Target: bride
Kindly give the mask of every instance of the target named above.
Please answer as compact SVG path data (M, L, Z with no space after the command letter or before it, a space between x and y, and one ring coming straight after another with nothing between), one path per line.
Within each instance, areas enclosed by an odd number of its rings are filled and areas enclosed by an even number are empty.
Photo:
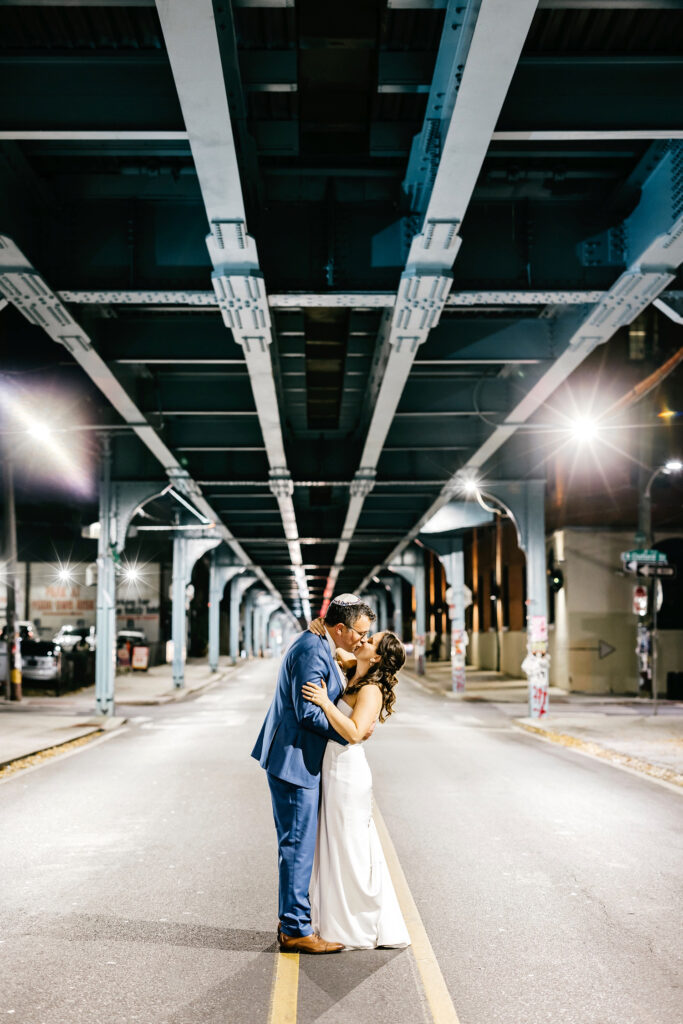
M348 741L348 745L328 742L322 765L320 806L316 848L310 891L312 924L315 931L328 939L343 943L346 949L364 949L380 947L403 948L411 943L392 883L372 815L372 776L363 747L377 720L383 722L392 713L395 700L396 673L405 663L405 650L396 634L386 631L374 634L356 650L355 666L343 661L342 669L349 683L337 706L328 698L326 686L307 683L301 688L304 698L320 707L335 730ZM320 633L322 620L316 620L309 628Z

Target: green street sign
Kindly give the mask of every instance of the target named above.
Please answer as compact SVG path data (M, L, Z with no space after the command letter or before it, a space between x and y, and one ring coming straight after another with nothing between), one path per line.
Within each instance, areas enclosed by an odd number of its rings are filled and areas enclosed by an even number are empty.
M636 550L626 551L621 553L621 561L626 562L651 563L667 563L668 559L665 553L655 550L647 549L645 550Z

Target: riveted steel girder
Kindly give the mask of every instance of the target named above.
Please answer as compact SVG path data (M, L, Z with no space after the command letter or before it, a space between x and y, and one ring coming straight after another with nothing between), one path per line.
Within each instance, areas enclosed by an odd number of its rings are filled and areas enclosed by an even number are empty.
M466 51L467 57L443 140L426 206L421 199L417 210L424 215L422 228L412 241L405 270L402 275L385 345L388 353L357 475L366 482L360 494L351 497L336 557L324 596L331 594L357 524L371 480L418 349L438 323L450 289L451 269L461 243L458 231L471 197L536 7L536 0L519 0L514 5L505 0L471 0L466 6L467 31L454 34L452 19L446 17L439 51L446 61ZM437 69L443 65L437 56Z
M248 564L251 560L232 534L215 513L197 485L156 432L95 349L87 332L75 321L62 302L11 239L0 235L0 292L31 323L43 329L52 340L65 347L131 429L161 464L166 474L180 492L191 498L195 506L210 522L215 523L218 534L233 550L242 563ZM266 588L277 597L278 593L270 580L261 570L256 570Z
M391 553L388 562L402 551L428 522L451 498L463 469L481 470L506 441L530 418L596 347L608 341L619 328L629 324L664 291L673 279L683 260L683 142L672 142L644 183L639 204L620 227L627 268L598 303L586 309L562 314L554 323L554 337L559 355L499 426L495 428L442 490L440 495L406 537ZM382 567L375 566L365 579L363 584Z
M292 496L286 484L288 473L270 350L272 333L269 309L255 242L247 233L246 215L215 21L212 0L201 0L188 4L183 0L157 0L158 11L210 229L207 245L213 266L212 283L224 322L243 349L270 468L273 492L278 500L293 567L301 566L302 560ZM304 609L308 611L308 592L304 576L298 574L297 579Z

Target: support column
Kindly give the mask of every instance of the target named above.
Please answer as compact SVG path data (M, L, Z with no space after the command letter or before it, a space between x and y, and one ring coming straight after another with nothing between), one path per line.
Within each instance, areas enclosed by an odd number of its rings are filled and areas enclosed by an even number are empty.
M417 675L425 675L426 608L424 556L422 550L409 548L400 555L400 559L388 566L391 571L404 578L412 585L415 591L415 633L414 638L415 664Z
M415 580L414 584L415 590L416 618L415 653L417 675L425 675L426 631L426 606L425 583L425 569L424 562L421 558L415 566Z
M449 615L451 627L451 669L452 691L456 693L464 693L466 686L466 651L468 639L465 627L465 579L463 541L460 537L449 542L451 549L448 553L438 555L444 567L449 590Z
M97 713L111 716L114 711L114 693L116 664L115 595L115 568L111 545L112 540L111 461L111 445L109 435L104 435L102 439L102 471L100 491L98 553L97 559L98 573L97 579L96 624L97 645L96 651L95 700Z
M230 606L229 651L232 664L236 664L240 656L239 642L240 624L240 611L243 594L254 582L252 577L245 577L240 575L232 579L230 593Z
M210 567L209 592L208 643L209 666L213 672L217 671L219 662L220 620L220 606L223 590L222 582L216 562L213 558Z
M387 593L382 586L382 589L377 589L376 593L377 597L378 619L378 631L385 631L389 628L388 623Z
M260 624L262 612L260 606L256 604L253 614L253 638L254 656L258 659L260 652L260 632L261 628Z
M246 595L245 602L245 646L247 658L252 658L254 653L253 632L253 602L255 594L254 590L249 590Z
M217 671L220 653L220 607L226 584L245 570L239 566L228 566L221 564L216 553L214 552L210 568L209 593L209 665L213 672Z
M402 640L403 636L402 584L402 579L398 576L394 575L388 579L390 585L394 610L392 628L396 635Z
M547 585L545 531L545 480L540 480L493 482L486 485L485 495L489 495L502 503L515 523L519 545L526 555L527 609L527 654L521 666L529 680L529 716L540 719L548 710L549 666L547 620Z
M172 627L173 657L172 668L173 684L175 688L182 688L184 684L184 669L186 650L186 595L187 551L185 538L181 536L175 536L173 543L172 593Z

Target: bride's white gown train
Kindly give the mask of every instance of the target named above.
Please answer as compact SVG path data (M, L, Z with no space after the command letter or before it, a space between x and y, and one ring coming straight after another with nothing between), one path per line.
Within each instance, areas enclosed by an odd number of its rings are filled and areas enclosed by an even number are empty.
M343 746L331 741L327 745L323 761L318 833L310 891L313 929L326 940L342 942L349 949L374 948L378 946L404 947L411 944L389 873L372 815L372 777L364 748L365 742ZM350 717L353 709L342 699L336 706Z

